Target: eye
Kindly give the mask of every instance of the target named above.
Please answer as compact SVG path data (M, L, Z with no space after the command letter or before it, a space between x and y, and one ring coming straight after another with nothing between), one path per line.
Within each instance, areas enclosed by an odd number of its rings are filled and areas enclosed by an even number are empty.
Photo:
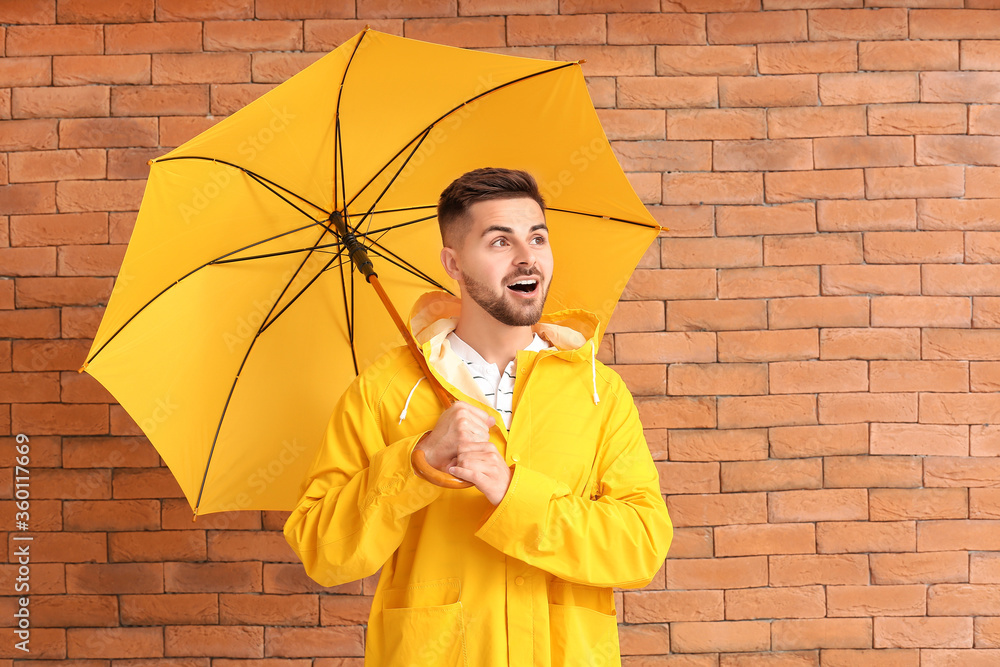
M530 242L537 245L541 245L546 243L546 239L543 235L539 235L532 238Z
M490 245L494 247L499 247L509 245L505 237L500 237L492 241Z

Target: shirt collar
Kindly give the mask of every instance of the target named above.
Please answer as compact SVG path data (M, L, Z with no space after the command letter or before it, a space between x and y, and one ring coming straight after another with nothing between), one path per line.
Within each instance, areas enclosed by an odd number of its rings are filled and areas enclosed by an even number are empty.
M496 365L485 360L478 352L459 337L453 330L448 334L447 339L450 343L453 351L466 362L486 369L491 368L496 369L495 372L499 375L499 370ZM523 350L528 351L538 351L548 349L552 347L542 338L535 332L531 341Z

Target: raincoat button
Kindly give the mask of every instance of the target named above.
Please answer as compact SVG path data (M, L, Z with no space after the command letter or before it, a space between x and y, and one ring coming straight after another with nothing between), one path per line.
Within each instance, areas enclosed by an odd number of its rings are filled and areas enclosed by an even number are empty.
M519 456L517 455L513 455L512 457L512 461L516 463L517 462L519 461Z
M517 576L515 580L515 584L519 586L520 586L524 584L524 578L520 576Z

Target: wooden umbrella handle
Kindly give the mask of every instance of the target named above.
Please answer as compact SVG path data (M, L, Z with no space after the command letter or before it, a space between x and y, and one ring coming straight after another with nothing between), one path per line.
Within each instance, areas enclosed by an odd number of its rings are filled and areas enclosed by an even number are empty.
M412 355L418 364L445 409L451 406L455 400L440 383L431 371L424 357L406 326L392 304L380 283L375 273L367 277L369 283L373 286L403 337ZM411 457L411 462L414 468L422 477L435 484L446 488L455 489L467 488L474 485L470 482L462 480L431 466L422 450L414 448Z

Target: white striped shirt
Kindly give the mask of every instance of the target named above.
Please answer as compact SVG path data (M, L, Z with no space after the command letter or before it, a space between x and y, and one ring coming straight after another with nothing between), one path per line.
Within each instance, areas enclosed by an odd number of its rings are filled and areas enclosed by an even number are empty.
M510 361L502 373L497 365L486 361L477 351L462 340L452 331L447 337L453 350L466 364L473 378L482 391L488 403L502 415L506 429L511 427L513 394L516 372L515 360ZM549 344L536 333L524 351L537 351L552 348Z

